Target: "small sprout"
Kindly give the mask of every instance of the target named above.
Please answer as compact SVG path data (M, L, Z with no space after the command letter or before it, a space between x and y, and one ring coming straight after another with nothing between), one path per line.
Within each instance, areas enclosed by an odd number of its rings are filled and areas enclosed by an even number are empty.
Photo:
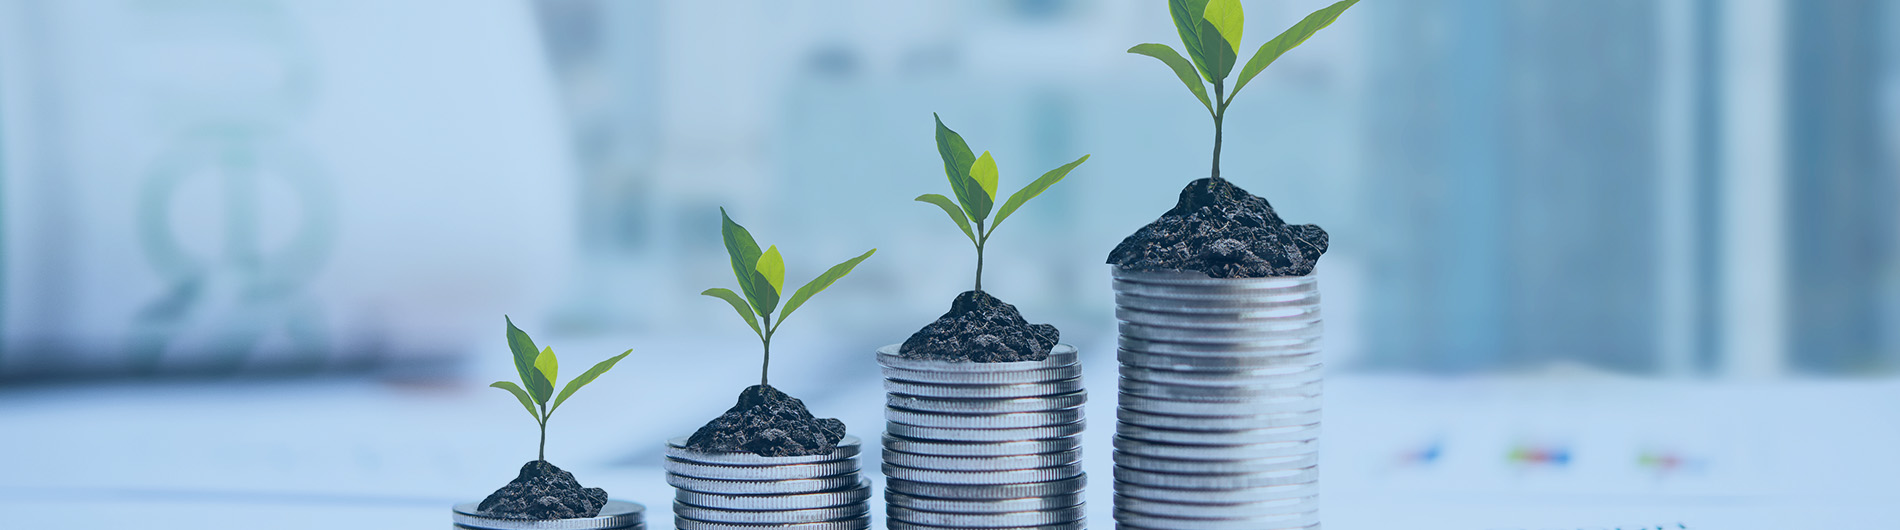
M705 289L701 294L725 300L734 309L762 341L764 356L761 372L761 385L768 385L771 339L784 320L813 296L848 274L861 262L875 253L874 249L834 266L796 290L785 303L779 314L777 325L773 323L772 313L777 310L784 285L785 269L783 258L774 244L762 252L748 230L731 220L721 207L722 223L721 231L735 277L738 281L744 296L724 288Z
M938 194L927 194L916 197L916 201L930 203L941 208L974 245L977 255L975 290L981 291L984 249L988 239L999 225L1025 203L1041 194L1090 157L1086 154L1072 162L1052 170L1013 193L997 212L996 218L985 229L985 222L997 197L999 174L990 152L984 151L981 156L974 156L962 137L944 125L938 116L936 122L936 141L955 199Z
M1169 0L1168 5L1174 24L1191 61L1167 45L1150 43L1133 46L1128 52L1154 57L1169 66L1210 113L1215 125L1212 178L1219 179L1222 125L1228 107L1241 88L1278 58L1332 23L1359 0L1343 0L1312 13L1259 48L1254 55L1242 68L1231 93L1225 93L1225 81L1237 60L1244 24L1243 10L1239 0ZM1213 85L1213 99L1209 97L1202 80Z
M519 329L505 316L508 343L521 381L520 385L507 381L498 381L489 386L511 392L536 420L541 432L538 460L545 461L546 428L548 419L575 392L608 371L618 362L630 354L630 350L601 362L568 382L558 395L554 395L554 386L558 373L558 361L551 347L537 349L529 335Z

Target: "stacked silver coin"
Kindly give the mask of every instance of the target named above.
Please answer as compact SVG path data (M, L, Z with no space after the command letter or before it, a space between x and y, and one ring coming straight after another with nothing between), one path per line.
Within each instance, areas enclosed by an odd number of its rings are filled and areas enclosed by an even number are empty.
M1318 444L1321 402L1320 299L1315 276L1219 279L1193 272L1140 272L1115 268L1113 274L1119 326L1120 385L1117 432L1114 442L1116 520L1122 529L1258 530L1318 527Z
M1082 407L1086 400L1076 348L1058 344L1044 361L986 363L909 359L899 356L897 344L878 350L887 392L887 430L883 438L888 526L891 530L928 529L1023 528L1078 530L1086 527L1082 494L1087 480L1082 470L1080 437L1085 425Z
M862 441L847 434L832 453L811 456L767 457L749 453L710 453L687 449L685 436L668 441L665 466L668 483L675 487L674 520L677 530L866 530L870 527L868 500L871 495L870 482L860 477L858 461Z
M637 503L615 500L609 500L595 517L581 518L527 520L496 518L482 515L478 508L480 503L474 502L459 504L453 507L452 528L460 530L645 530L644 517L645 507Z

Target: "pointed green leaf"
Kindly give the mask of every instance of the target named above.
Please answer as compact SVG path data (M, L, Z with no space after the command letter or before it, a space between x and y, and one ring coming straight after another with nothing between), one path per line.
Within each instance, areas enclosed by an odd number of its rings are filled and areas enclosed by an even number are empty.
M812 296L822 291L838 280L850 273L858 264L872 255L876 252L875 248L861 255L834 266L798 289L788 301L780 318L780 324Z
M536 402L545 404L552 395L554 387L554 381L558 380L558 362L550 347L545 347L537 357L534 364L536 378L530 382L528 389Z
M936 205L942 209L970 240L974 244L976 240L967 217L951 199L939 194L924 194L913 200Z
M756 271L766 279L774 293L782 293L783 282L785 273L785 267L783 259L775 245L768 248L760 257L755 267Z
M1038 196L1051 186L1065 178L1068 173L1088 159L1090 155L1084 155L1077 160L1048 172L1012 195L999 211L997 216L991 228L991 232L1016 210L1029 200Z
M944 160L946 174L955 196L971 220L980 222L991 208L993 200L984 193L980 184L969 175L976 158L961 136L952 130L944 126L940 118L933 114L936 119L936 141L940 156Z
M1211 71L1206 61L1201 47L1203 41L1200 35L1206 7L1208 0L1169 0L1170 13L1179 35L1182 40L1185 50L1195 66L1203 73L1203 79L1210 83L1215 80L1206 74Z
M598 363L566 384L550 408L550 412L554 411L578 389L590 383L609 370L618 362L630 354L631 348L623 353Z
M1233 46L1216 30L1211 22L1201 21L1202 27L1201 33L1203 58L1206 62L1203 73L1207 75L1211 82L1217 82L1224 79L1230 74L1237 59L1236 53Z
M1231 94L1235 94L1253 78L1289 50L1303 43L1318 31L1330 25L1347 9L1355 4L1360 0L1344 0L1321 9L1310 14L1302 20L1263 45L1258 50L1243 67Z
M759 247L748 231L742 226L731 220L722 206L720 210L722 218L722 238L728 252L734 274L747 300L751 301L756 308L759 304L760 298L757 287L756 276L754 268L761 254Z
M1233 52L1237 54L1239 50L1243 32L1244 18L1242 6L1239 0L1210 0L1205 7L1203 19L1209 22L1229 45Z
M1162 44L1152 43L1147 43L1134 46L1128 52L1154 57L1170 67L1185 85L1210 112L1214 110L1207 94L1206 89L1192 64L1172 48Z
M507 327L507 338L520 381L524 384L528 384L532 380L533 364L539 350L531 339L529 335L512 324L511 318L504 316Z
M777 289L772 286L770 280L761 272L755 271L752 278L753 290L755 297L752 301L755 312L762 316L769 315L776 309L781 298Z
M728 289L722 288L712 288L702 291L702 295L715 297L727 301L745 322L763 339L763 333L752 309L748 306L746 301L738 294Z
M542 421L539 413L527 392L512 382L501 381L490 384L491 387L503 389L515 395L520 402L535 419L538 422Z
M984 151L971 166L970 175L981 187L986 196L993 203L997 193L999 174L996 164L989 151Z

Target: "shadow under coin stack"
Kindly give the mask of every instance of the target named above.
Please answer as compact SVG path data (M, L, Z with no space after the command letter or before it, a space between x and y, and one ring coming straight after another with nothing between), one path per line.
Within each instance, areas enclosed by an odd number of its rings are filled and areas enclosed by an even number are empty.
M1117 433L1114 446L1117 527L1157 530L1259 530L1318 527L1317 492L1321 389L1319 294L1315 276L1223 279L1187 272L1142 272L1114 268L1114 285L1120 334L1120 385Z
M883 439L888 526L891 530L1026 528L1078 530L1086 527L1082 493L1087 480L1082 470L1080 434L1084 431L1083 405L1086 400L1076 348L1058 344L1044 361L986 363L907 359L900 356L894 344L877 351L887 390L887 430Z
M839 443L837 450L825 455L769 457L744 452L710 453L687 449L685 436L668 441L665 465L668 483L677 488L674 509L676 529L683 530L866 530L870 527L868 501L871 483L859 476L858 455L862 447L858 437L846 435Z

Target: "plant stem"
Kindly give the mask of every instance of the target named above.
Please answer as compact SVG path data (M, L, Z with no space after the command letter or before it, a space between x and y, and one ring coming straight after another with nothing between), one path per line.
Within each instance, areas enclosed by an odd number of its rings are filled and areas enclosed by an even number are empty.
M1224 89L1224 79L1214 83L1215 100L1218 104L1213 116L1216 133L1214 139L1211 176L1213 180L1220 180L1220 158L1222 146L1223 120L1228 103L1223 97Z
M761 371L761 386L768 386L768 381L770 354L770 341L773 330L771 324L771 316L768 314L763 316L765 333L762 340L764 352L764 360Z
M986 243L988 235L983 232L984 228L983 223L980 219L976 224L977 232L980 236L976 244L977 261L974 291L982 291L981 281L984 265L984 243Z
M545 462L546 423L550 413L547 409L546 405L542 403L542 418L540 422L540 442L538 452L538 461Z

